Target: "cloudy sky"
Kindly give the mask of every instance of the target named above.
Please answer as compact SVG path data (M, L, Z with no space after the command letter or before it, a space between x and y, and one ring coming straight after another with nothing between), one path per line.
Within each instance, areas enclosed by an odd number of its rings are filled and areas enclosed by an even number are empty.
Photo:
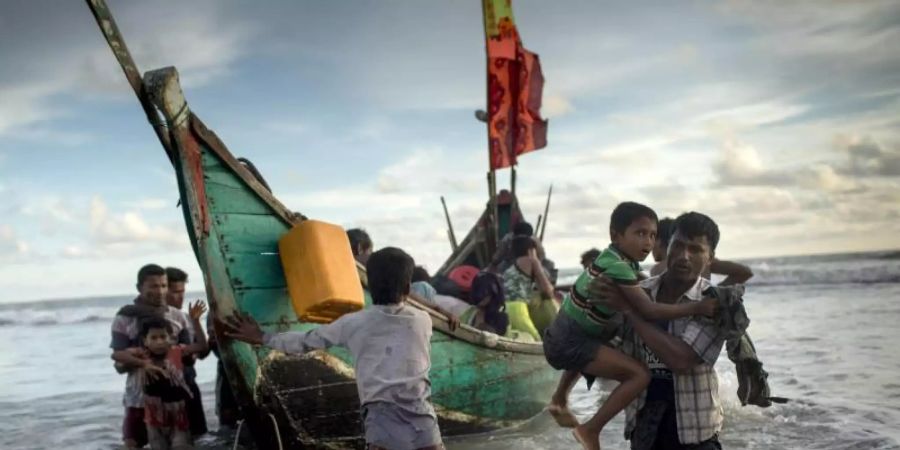
M550 118L549 147L520 159L519 192L526 216L536 220L551 182L555 189L545 245L560 267L574 266L582 249L607 244L608 214L622 200L644 201L665 216L698 209L718 220L723 233L719 254L728 258L900 248L900 4L893 1L709 1L644 3L518 0L514 6L524 45L541 55L546 79L543 113ZM253 159L284 204L313 218L369 229L378 246L400 245L433 271L450 252L438 196L445 195L458 236L464 234L485 204L487 156L484 126L473 118L473 110L484 106L484 48L479 1L144 2L109 0L140 69L177 65L192 109L239 155ZM0 279L0 302L132 292L135 272L145 262L180 265L200 279L176 204L178 194L171 169L84 2L11 0L0 6Z

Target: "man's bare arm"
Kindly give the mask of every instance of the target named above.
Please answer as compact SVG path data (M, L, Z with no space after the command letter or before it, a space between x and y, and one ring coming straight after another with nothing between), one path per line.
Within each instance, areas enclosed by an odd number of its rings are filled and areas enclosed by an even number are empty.
M727 277L718 285L725 286L744 283L754 276L753 272L748 266L735 262L723 260L713 259L710 265L710 272L716 274L724 275Z

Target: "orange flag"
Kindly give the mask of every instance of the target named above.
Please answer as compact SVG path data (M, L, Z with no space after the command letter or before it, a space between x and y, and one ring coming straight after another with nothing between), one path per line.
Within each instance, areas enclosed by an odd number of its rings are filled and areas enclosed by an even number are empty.
M538 55L529 51L523 47L513 19L510 0L483 0L488 62L488 126L491 169L499 169L515 165L519 155L545 147L548 122L539 115L544 80Z

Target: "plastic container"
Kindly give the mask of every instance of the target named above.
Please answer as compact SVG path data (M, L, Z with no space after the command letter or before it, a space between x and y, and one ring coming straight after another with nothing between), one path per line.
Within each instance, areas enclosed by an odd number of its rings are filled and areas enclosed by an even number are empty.
M293 308L298 318L303 322L330 323L345 314L362 309L364 305L364 297L361 282L346 233L341 226L313 220L305 220L294 227L279 240L279 251Z

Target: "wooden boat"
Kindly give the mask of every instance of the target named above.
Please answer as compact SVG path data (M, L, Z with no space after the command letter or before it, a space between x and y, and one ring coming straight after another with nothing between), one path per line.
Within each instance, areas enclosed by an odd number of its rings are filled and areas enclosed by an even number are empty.
M304 331L319 325L300 322L291 308L277 248L278 239L302 218L284 206L229 152L221 141L190 110L182 95L174 67L148 72L143 79L149 95L162 111L168 125L186 226L204 277L212 313L220 319L238 310L251 314L267 331ZM294 357L224 339L221 353L231 383L237 397L261 448L277 448L272 439L279 434L286 447L324 447L361 446L358 398L349 354L341 349L315 352L309 356ZM410 299L412 306L430 312L436 329L432 340L432 399L438 410L442 434L450 436L483 432L514 425L541 412L558 377L544 359L541 344L516 342L465 326L450 332L445 317Z
M175 169L187 233L204 277L210 313L220 320L239 310L252 315L267 332L306 331L320 325L299 321L291 306L276 243L292 226L306 219L278 201L259 177L235 158L218 137L187 106L175 67L146 72L142 81L104 0L87 0L101 28L121 64ZM358 400L350 354L338 348L297 357L220 337L220 348L228 379L258 448L357 448L363 446ZM431 383L442 434L448 437L485 432L520 424L542 411L557 381L557 373L546 364L540 343L520 343L463 325L451 332L446 317L409 298L410 305L430 313L433 323ZM489 221L481 220L470 234L469 252L456 251L451 260L490 251L478 241ZM215 332L222 337L221 324L217 319ZM361 278L365 284L365 269L358 265ZM157 111L161 111L165 124L161 125ZM507 209L511 214L516 203L512 202Z

